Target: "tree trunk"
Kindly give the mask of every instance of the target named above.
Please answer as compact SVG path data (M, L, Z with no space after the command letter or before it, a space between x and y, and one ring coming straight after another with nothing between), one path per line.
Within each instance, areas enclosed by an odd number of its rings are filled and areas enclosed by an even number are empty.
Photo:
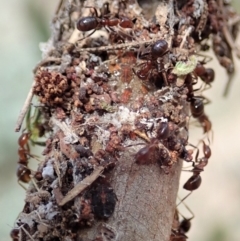
M211 123L205 113L201 93L196 98L193 86L198 75L206 84L206 78L197 71L198 63L204 68L205 63L198 60L195 54L201 43L201 38L208 38L211 32L206 24L209 11L215 12L208 6L213 2L199 1L199 8L194 9L194 1L152 1L151 6L144 1L139 1L141 8L136 0L122 1L110 0L106 3L101 1L66 1L62 0L58 7L52 23L52 36L47 44L41 45L43 59L34 70L35 80L20 117L17 128L20 129L22 119L34 94L38 97L42 106L37 109L39 114L35 120L29 118L28 135L29 141L35 142L35 137L44 133L48 136L43 154L45 158L36 171L29 175L26 153L29 151L24 140L19 144L25 153L19 162L21 168L18 173L19 181L26 182L31 178L32 182L27 191L25 207L19 216L11 234L14 240L38 240L125 241L143 240L156 241L181 240L186 240L185 231L180 229L176 208L176 200L182 163L182 159L188 162L192 161L192 151L187 149L190 105L192 114L202 126L204 133L208 134L211 130ZM210 155L204 152L204 159L196 160L192 179L185 184L185 189L192 191L198 188L201 182L200 174ZM85 34L84 30L91 30L89 34Z

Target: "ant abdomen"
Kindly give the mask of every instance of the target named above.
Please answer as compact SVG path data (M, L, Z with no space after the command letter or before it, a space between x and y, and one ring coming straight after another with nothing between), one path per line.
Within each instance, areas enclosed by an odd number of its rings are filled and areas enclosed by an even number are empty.
M164 55L168 49L168 43L164 40L159 40L157 41L152 45L151 52L153 58L155 59Z
M142 148L137 152L135 157L137 165L138 164L148 164L152 163L153 159L152 161L152 155L155 149L157 149L152 145L150 144Z
M183 219L180 224L179 230L180 229L182 232L186 233L190 230L191 226L191 219Z
M184 185L183 188L189 191L193 191L197 189L198 189L201 184L202 180L200 175L198 174L200 173L195 174L195 172L187 181Z
M10 233L10 237L11 237L13 241L19 241L19 232L20 234L19 229L15 228L13 228Z
M202 99L200 98L193 97L191 100L190 105L192 116L195 118L197 118L203 115L204 113L204 105Z
M79 19L76 26L79 31L83 31L84 32L92 30L96 28L97 28L98 24L99 24L96 17L84 17Z
M211 68L207 68L206 67L205 72L202 76L199 77L207 84L209 84L213 82L215 77L215 73L213 69Z
M31 176L31 172L30 169L26 168L28 167L22 164L19 164L17 168L17 174L18 180L24 182L24 183L28 183L31 179L30 174Z

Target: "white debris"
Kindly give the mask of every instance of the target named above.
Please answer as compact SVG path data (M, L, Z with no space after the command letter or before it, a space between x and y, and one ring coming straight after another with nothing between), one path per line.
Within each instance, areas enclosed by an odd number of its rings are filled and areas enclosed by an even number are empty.
M44 179L48 177L53 178L54 178L54 169L52 163L52 162L53 161L49 160L46 167L43 168L42 175Z

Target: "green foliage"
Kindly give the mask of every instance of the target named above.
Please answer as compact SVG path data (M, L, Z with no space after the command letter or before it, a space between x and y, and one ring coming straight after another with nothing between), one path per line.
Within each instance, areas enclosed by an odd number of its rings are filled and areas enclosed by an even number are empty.
M226 237L228 236L225 228L223 227L225 226L220 225L222 226L216 226L212 228L212 232L211 233L207 239L206 241L226 241L230 240Z

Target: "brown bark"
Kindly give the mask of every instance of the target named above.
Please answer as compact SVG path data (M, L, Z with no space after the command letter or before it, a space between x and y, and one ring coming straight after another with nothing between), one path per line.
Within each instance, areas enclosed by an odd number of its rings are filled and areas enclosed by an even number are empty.
M79 231L79 236L84 240L94 240L96 233L107 233L111 234L114 238L108 240L127 240L131 241L138 240L147 240L156 241L154 240L168 241L171 233L171 229L173 220L173 216L175 211L176 199L179 183L179 177L181 169L181 162L174 166L169 174L167 175L159 169L159 165L140 166L135 164L133 159L127 152L121 157L118 165L115 169L111 179L111 184L117 195L117 203L112 217L107 221L100 221L94 224L94 226L84 231ZM102 234L102 238L106 236Z

